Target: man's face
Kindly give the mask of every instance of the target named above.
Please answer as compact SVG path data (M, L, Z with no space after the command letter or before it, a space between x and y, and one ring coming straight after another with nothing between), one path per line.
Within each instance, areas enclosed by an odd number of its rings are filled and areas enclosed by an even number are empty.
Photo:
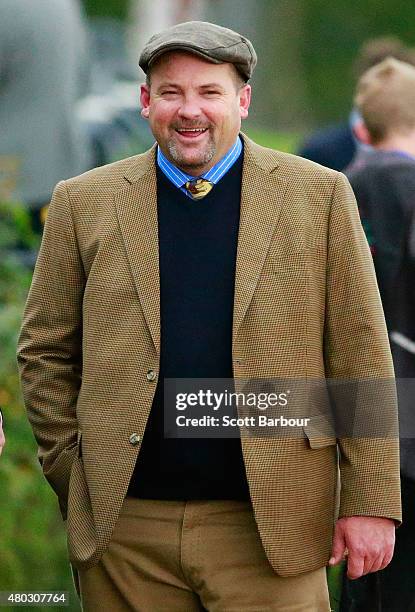
M241 120L247 117L250 101L251 87L241 83L232 64L213 64L189 53L179 52L171 52L162 56L151 70L151 86L141 85L142 116L149 119L152 131L162 151L170 161L189 174L196 176L210 169L233 145L240 130Z

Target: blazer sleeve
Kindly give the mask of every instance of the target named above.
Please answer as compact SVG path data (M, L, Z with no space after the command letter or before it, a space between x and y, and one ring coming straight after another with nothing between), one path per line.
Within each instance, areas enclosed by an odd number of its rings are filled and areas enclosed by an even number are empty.
M21 384L26 409L38 446L38 457L46 478L58 496L62 514L65 519L70 470L77 451L78 429L76 406L82 375L82 304L85 281L85 275L78 247L67 188L64 182L60 182L55 189L49 209L41 245L23 317L22 325L18 341L17 357Z
M341 483L339 516L364 515L388 517L397 521L401 520L399 454L397 403L394 373L387 332L371 255L361 224L354 194L345 176L338 174L332 197L328 237L327 288L324 346L326 378L344 381L346 392L350 391L354 398L353 410L349 415L350 402L335 406L336 410L342 412L340 420L343 424L339 432L339 456Z

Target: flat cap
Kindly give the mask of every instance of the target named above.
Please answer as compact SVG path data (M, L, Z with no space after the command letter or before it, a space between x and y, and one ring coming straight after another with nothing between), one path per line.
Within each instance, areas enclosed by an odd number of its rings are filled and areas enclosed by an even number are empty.
M140 56L139 65L146 74L153 62L163 54L170 51L187 51L213 63L232 63L246 82L249 80L257 62L256 52L251 42L246 38L230 29L212 23L199 21L191 21L178 24L152 36L144 47Z

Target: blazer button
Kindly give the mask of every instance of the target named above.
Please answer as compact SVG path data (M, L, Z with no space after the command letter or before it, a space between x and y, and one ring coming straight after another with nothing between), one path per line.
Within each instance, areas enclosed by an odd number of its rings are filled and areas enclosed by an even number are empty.
M157 375L155 371L151 369L149 370L148 371L146 376L148 381L154 381L156 379Z
M140 441L140 435L136 433L134 433L130 435L129 440L130 444L134 446L138 445Z

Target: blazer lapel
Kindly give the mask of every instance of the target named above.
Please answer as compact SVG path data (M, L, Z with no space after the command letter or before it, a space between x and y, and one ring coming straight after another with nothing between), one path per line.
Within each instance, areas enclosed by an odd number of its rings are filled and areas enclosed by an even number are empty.
M243 134L244 142L244 159L241 196L241 205L235 279L233 322L233 344L253 296L279 216L287 184L286 180L278 176L275 158L270 156ZM135 284L156 351L160 353L160 285L156 177L154 146L150 151L137 158L125 175L129 185L115 196L115 202L121 231Z
M148 325L154 345L159 355L160 349L160 290L158 236L157 200L155 158L155 146L150 151L138 157L125 176L130 185L116 195L115 201L118 218L135 286L139 296L144 315Z
M279 216L287 185L287 181L279 176L276 171L278 164L260 147L242 134L244 141L244 157L241 198L240 220L236 266L233 321L233 347L235 342L239 328L246 313L253 296Z

